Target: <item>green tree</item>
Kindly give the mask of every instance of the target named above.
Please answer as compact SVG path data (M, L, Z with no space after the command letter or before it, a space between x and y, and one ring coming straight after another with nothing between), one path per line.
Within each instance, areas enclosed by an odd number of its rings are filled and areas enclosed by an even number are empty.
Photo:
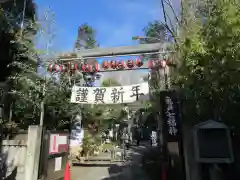
M117 80L110 78L106 78L108 79L104 79L102 83L102 86L105 87L117 86L121 86L121 84L116 81Z
M177 48L177 52L181 61L179 65L178 74L176 80L184 97L183 105L184 109L184 115L185 119L193 121L193 119L198 120L206 120L211 118L216 119L220 119L231 125L239 126L237 119L240 106L239 91L239 86L240 82L238 78L239 74L238 70L240 66L238 60L240 56L239 41L240 43L240 23L239 2L231 0L214 0L212 1L204 1L200 4L201 9L194 11L190 8L188 9L194 16L189 18L189 12L185 9L183 13L183 22L180 28L181 34L179 44L179 48Z
M78 29L78 33L75 44L75 51L79 51L83 49L90 49L98 47L98 44L96 40L96 33L95 29L86 23L83 23ZM95 65L97 62L98 61L94 58L89 58L91 59L86 59L85 58L84 63L92 65ZM92 78L94 82L94 76L93 78L94 73L85 73L87 72L83 73L83 77L86 82L89 81L87 77L86 79L87 76L91 76L91 80Z
M35 48L33 41L35 38L35 32L40 31L42 27L40 27L42 22L32 22L25 19L25 24L22 33L16 33L11 43L11 50L14 54L10 66L13 69L12 74L8 79L11 84L11 92L14 103L13 108L13 119L20 128L26 128L32 124L39 124L40 114L40 105L43 100L45 104L45 111L44 124L48 129L69 128L68 125L73 115L80 111L80 107L69 103L70 99L72 82L69 75L61 75L61 79L57 74L48 74L46 78L37 73L37 63L41 62L41 64L47 63L46 59L48 54L47 50L41 52ZM43 95L43 90L45 91L45 95ZM51 39L47 39L47 41L51 41Z
M3 82L7 80L8 76L10 76L12 72L14 69L10 66L8 65L12 63L16 53L18 53L15 44L11 42L14 42L21 32L27 30L28 32L32 29L32 33L34 33L37 31L33 30L31 26L35 23L36 12L35 5L32 0L27 1L26 5L25 16L24 15L25 22L20 14L21 15L23 10L24 0L20 0L16 2L14 1L4 1L0 3L1 7L0 12L0 23L1 27L0 36L1 41L0 50L2 60L0 68L0 81ZM20 28L21 21L22 22L24 22L24 28ZM28 22L27 26L26 22Z
M0 22L1 26L0 37L1 40L0 51L2 59L2 62L0 70L0 81L3 82L9 86L10 90L8 93L8 97L6 102L1 102L4 103L4 112L3 122L6 126L10 127L14 124L7 121L12 118L11 110L15 97L15 85L16 81L12 77L20 73L27 73L21 70L26 67L20 67L20 63L21 64L28 61L32 69L36 68L37 61L36 60L36 54L33 50L33 39L31 39L37 31L36 24L35 19L36 21L35 4L31 1L27 1L25 10L24 17L22 17L24 7L24 0L13 3L15 1L9 1L1 2L0 17ZM32 54L27 57L26 55L27 51ZM22 38L23 36L28 38ZM27 45L30 48L26 48ZM25 114L28 114L27 110Z
M107 105L104 107L106 114L104 118L106 120L102 123L106 129L107 128L110 126L110 125L122 122L125 117L126 119L127 114L125 110L123 110L123 107L125 107L121 104L117 104L113 105ZM117 80L110 78L106 78L108 79L104 79L102 83L102 86L107 87L121 86L121 85Z
M114 122L115 121L119 121L119 117L122 115L121 106L119 105L85 105L83 106L84 110L84 128L88 130L86 134L84 139L83 146L84 150L88 152L89 154L92 150L96 149L97 145L99 145L100 141L100 135L110 127ZM109 78L107 79L106 79L102 82L101 86L105 87L118 86L120 85L116 80Z
M155 21L148 23L148 25L143 29L145 38L140 40L140 43L146 44L147 43L158 43L160 42L164 44L165 43L169 43L168 35L169 33L168 29L171 29L166 24L160 21ZM164 76L163 78L160 74L160 71L155 69L151 69L153 70L150 70L150 76L148 75L144 77L143 78L144 81L148 81L149 82L151 97L151 104L150 102L146 102L146 106L157 106L153 104L158 104L157 100L159 91L163 89L164 85ZM147 59L155 60L159 60L159 54L154 54L152 55L146 55L144 56L144 60L149 60Z
M98 46L98 44L96 40L96 33L95 29L86 23L83 23L78 29L78 33L75 44L75 51L79 51L83 49L90 49L94 48ZM82 108L83 113L85 121L84 124L85 128L90 128L88 129L94 132L97 132L98 124L99 124L99 120L102 114L102 108L96 105L83 105ZM94 73L83 73L82 76L82 82L84 82L85 81L87 85L91 85L95 80L94 77ZM97 60L94 58L90 58L92 59L88 59L84 60L84 63L93 65L97 63ZM81 79L79 74L76 78Z
M90 106L88 105L84 106L85 110L84 111L86 115L85 117L87 122L94 124L95 122L96 126L94 127L98 127L99 132L101 132L107 129L108 129L108 127L116 121L118 122L122 120L125 116L125 114L122 110L122 106L121 104L118 104L114 105L96 105ZM107 78L102 82L101 86L106 87L119 86L122 85L118 83L115 79Z
M148 38L140 40L140 43L147 44L145 43L149 43L166 42L168 39L167 34L167 30L165 25L162 22L158 21L155 21L148 23L148 25L143 29L144 33L145 36L150 38Z
M175 80L174 87L178 89L183 98L183 106L184 120L193 123L209 119L220 119L230 125L238 127L240 125L237 119L240 106L239 95L239 81L237 77L239 76L239 38L240 38L239 3L233 0L224 0L202 1L196 4L187 0L181 2L181 18L176 17L178 26L177 31L173 29L171 25L165 25L166 29L174 38L174 47L176 51L175 55L178 62L178 66L172 74Z
M11 74L4 75L5 79L11 84L11 94L14 102L13 109L13 122L14 120L19 128L26 128L32 124L39 124L40 114L40 105L42 101L44 101L45 107L44 125L49 129L69 128L69 123L72 117L81 112L80 105L70 104L71 87L76 79L81 79L82 77L78 73L70 75L68 74L48 74L46 78L45 78L37 73L37 63L47 64L49 62L45 59L50 57L48 50L40 51L36 49L33 43L37 31L44 32L45 38L47 34L46 41L51 41L52 35L47 33L52 33L47 24L46 26L45 20L41 19L35 22L33 17L27 18L28 11L26 15L23 29L13 28L9 22L12 19L4 19L5 15L5 10L2 10L2 14L0 14L3 21L1 22L4 28L2 31L7 35L6 41L8 41L9 45L8 47L4 47L6 52L11 51L11 56L8 57L9 61L5 63L12 68ZM9 16L15 14L12 12L8 12ZM45 91L45 95L43 95L43 90ZM50 14L46 14L47 18Z
M95 36L96 35L96 31L90 26L86 23L85 23L81 25L78 30L78 34L77 39L75 43L75 49L77 50L86 49L90 49L94 48L98 46Z

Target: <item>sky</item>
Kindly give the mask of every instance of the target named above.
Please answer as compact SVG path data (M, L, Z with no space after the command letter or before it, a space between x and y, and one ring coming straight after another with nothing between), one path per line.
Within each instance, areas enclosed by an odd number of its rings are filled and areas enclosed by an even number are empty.
M65 51L72 51L77 35L77 31L79 26L84 23L87 23L93 27L96 31L96 38L101 47L105 47L129 45L137 44L137 42L132 40L132 36L143 35L143 28L150 22L156 20L163 20L161 4L160 0L89 0L36 0L39 17L43 16L44 12L50 7L55 14L55 17L48 21L56 21L51 25L55 36L52 38L51 48L58 52ZM39 40L38 44L45 43L43 40Z
M135 45L139 43L132 40L132 36L143 35L143 28L147 26L149 22L157 20L163 21L163 16L161 2L160 0L35 0L38 12L38 18L45 31L48 27L50 33L41 33L36 40L37 47L46 52L46 44L49 44L49 55L67 52L72 52L77 36L78 27L83 23L87 23L96 30L96 39L100 46L101 47L107 47L131 45ZM146 72L136 72L131 71L124 73L104 73L104 78L113 77L116 79L122 79L122 83L128 85L134 83L138 83L140 80L136 74L142 73L146 74ZM42 66L38 71L45 75L45 70ZM48 20L42 21L47 11L48 13ZM180 0L170 0L175 4ZM99 64L103 59L98 59ZM50 8L50 12L47 10Z

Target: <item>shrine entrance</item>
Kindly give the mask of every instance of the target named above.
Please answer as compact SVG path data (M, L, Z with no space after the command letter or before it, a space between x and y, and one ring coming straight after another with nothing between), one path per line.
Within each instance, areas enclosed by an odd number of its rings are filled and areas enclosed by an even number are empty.
M152 44L142 44L135 46L127 46L107 48L97 48L78 51L75 57L71 57L59 58L60 64L50 64L48 69L52 72L55 71L59 71L63 73L72 73L76 71L85 74L90 74L90 76L96 76L100 74L98 73L120 71L124 73L124 71L143 70L150 70L148 73L150 79L152 74L157 74L160 82L163 86L161 86L162 90L170 86L169 80L170 66L174 65L173 60L174 52L169 50L169 43L154 43ZM142 83L124 86L106 87L91 87L74 84L72 88L71 103L86 104L93 104L97 105L108 104L114 105L115 104L123 104L128 114L128 121L130 121L131 117L129 112L133 111L133 115L139 109L144 107L142 102L147 100L152 101L150 87L148 82L140 82ZM90 59L97 59L100 58L112 58L115 60L110 60L104 61L104 59L100 65L99 63L91 64L85 63ZM159 132L162 133L163 122L161 122L161 116L157 116L157 127ZM177 135L177 129L172 122L171 133L172 136ZM126 60L116 61L118 57L126 57ZM155 110L160 113L160 107ZM85 77L85 82L92 78L86 79ZM90 84L86 82L85 85ZM159 102L155 103L159 105ZM161 140L162 144L163 140Z
M86 74L90 74L90 76L96 76L100 73L109 72L120 71L124 74L124 71L143 70L149 70L148 75L150 80L152 74L158 74L160 83L163 85L161 88L169 87L169 80L168 76L169 72L169 68L173 63L173 58L174 52L167 50L169 45L168 43L156 43L152 44L143 44L135 46L128 46L108 48L98 48L78 51L75 57L63 58L59 59L62 64L49 64L49 71L60 71L63 73L69 72L73 73L75 71ZM125 86L105 87L88 87L92 83L85 82L87 86L83 86L74 84L72 90L71 103L88 104L102 105L103 104L122 104L127 105L127 112L136 112L139 108L144 108L143 101L152 101L149 83L146 81L138 84L133 84ZM102 63L90 64L86 63L90 59L97 59L100 58L113 58L114 60L103 60ZM119 57L127 59L124 60L115 60ZM160 120L158 120L158 128L160 131ZM85 81L91 80L91 78L87 79L85 77ZM127 120L131 120L130 116ZM156 110L160 112L160 109Z
M112 105L123 104L125 110L128 114L127 121L128 132L130 130L136 117L132 117L130 113L131 112L139 117L143 115L141 111L135 114L139 109L144 108L143 102L147 100L153 101L152 95L153 93L157 94L154 104L157 104L154 108L157 127L157 131L155 134L157 139L153 144L162 148L160 150L163 154L163 158L166 163L162 164L163 172L167 166L168 162L164 152L168 142L174 146L174 151L181 153L180 147L181 139L179 109L179 104L176 92L170 90L170 84L169 75L171 71L170 67L174 65L174 52L169 50L167 43L156 43L152 44L143 44L135 46L128 46L108 48L99 48L84 50L82 50L76 53L76 57L60 58L60 64L49 64L49 71L60 71L63 73L76 71L85 74L91 74L88 76L99 76L99 73L119 71L124 72L124 71L143 70L149 70L148 75L148 81L130 85L109 87L102 87L82 86L78 84L73 84L70 103L102 105ZM156 74L161 85L157 92L153 91L149 84L149 80ZM114 60L101 61L103 63L90 64L86 63L88 59L97 59L100 58L113 58ZM126 60L117 61L117 57L126 57ZM85 81L89 80L85 77ZM90 84L86 82L85 84Z
M72 73L76 71L80 73L91 74L88 76L94 76L99 78L99 73L119 71L124 72L122 71L145 70L151 70L148 74L149 79L151 79L151 73L158 71L159 76L164 76L164 78L159 78L160 81L164 80L162 84L169 84L168 76L169 72L169 68L173 63L173 56L174 52L167 50L169 43L155 43L153 44L143 44L135 46L128 46L109 48L99 48L84 50L82 50L76 53L76 57L63 58L59 58L60 64L49 64L48 70L52 72L56 71L64 73ZM149 85L146 81L139 84L135 84L126 86L112 87L104 88L106 87L83 87L79 85L74 84L72 91L71 103L88 104L122 104L131 103L139 100L141 96L149 95ZM88 60L103 58L111 58L111 57L115 60L103 60L101 64L97 63L93 64L87 64ZM127 59L118 61L116 59L120 57L126 58ZM86 82L91 79L85 79Z

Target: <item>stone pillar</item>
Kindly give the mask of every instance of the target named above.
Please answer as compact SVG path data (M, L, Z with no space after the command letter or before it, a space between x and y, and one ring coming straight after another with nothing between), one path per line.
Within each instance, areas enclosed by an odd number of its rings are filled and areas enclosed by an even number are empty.
M33 126L29 126L28 132L27 151L25 167L25 180L38 180L39 163L41 150L42 134L42 126L39 126L35 125Z

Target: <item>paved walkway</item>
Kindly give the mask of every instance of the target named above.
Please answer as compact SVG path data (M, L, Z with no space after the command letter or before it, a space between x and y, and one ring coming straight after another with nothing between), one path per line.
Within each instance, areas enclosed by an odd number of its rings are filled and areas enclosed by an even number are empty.
M72 167L71 172L71 180L100 180L107 176L109 174L108 171L108 167Z
M144 145L139 147L133 147L128 153L127 161L123 163L112 163L104 162L98 165L90 167L78 167L76 166L71 168L71 179L74 180L137 180L135 179L142 180L148 180L148 179L144 173L141 168L141 155L144 151L145 149Z

